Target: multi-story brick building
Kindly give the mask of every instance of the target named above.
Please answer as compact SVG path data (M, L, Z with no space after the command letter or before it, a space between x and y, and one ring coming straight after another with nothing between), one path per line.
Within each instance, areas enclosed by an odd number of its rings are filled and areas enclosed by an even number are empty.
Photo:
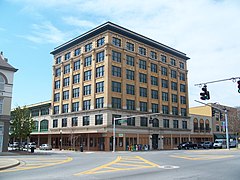
M107 22L86 33L67 42L57 47L50 53L54 55L53 70L53 86L51 106L51 124L49 121L48 137L47 141L58 146L60 141L63 148L71 147L74 142L74 146L78 147L83 144L87 150L112 150L113 128L113 118L138 115L143 115L140 117L128 118L126 122L120 121L116 121L116 150L125 150L129 146L135 144L149 144L151 149L170 149L176 147L180 142L191 139L191 131L189 123L187 64L188 57L184 53L110 22ZM153 123L149 124L150 113L160 113L153 117Z

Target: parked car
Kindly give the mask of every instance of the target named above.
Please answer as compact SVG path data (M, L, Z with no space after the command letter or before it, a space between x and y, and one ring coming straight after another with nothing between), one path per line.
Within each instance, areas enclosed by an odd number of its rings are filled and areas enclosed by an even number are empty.
M35 142L31 142L27 144L26 143L25 148L29 148L34 147L32 148L36 149L36 143Z
M197 148L199 149L203 149L204 147L203 146L204 142L199 142L201 143L197 143Z
M213 142L209 141L205 141L203 144L203 148L205 149L209 149L213 148Z
M12 147L16 147L14 148L19 147L19 142L13 142Z
M235 148L236 146L236 140L231 141L229 143L229 147L231 148Z
M221 148L226 148L226 140L224 139L216 139L213 145L214 150L215 149L218 148L223 149Z
M196 149L197 148L197 144L195 143L189 142L186 142L179 144L178 147L179 150L184 149Z
M38 148L41 150L52 150L52 146L49 144L43 144Z

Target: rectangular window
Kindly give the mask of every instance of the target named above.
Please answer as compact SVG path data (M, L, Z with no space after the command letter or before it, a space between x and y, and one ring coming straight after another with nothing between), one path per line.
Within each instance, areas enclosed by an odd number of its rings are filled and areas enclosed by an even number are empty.
M104 92L104 82L103 81L101 82L96 83L96 93L103 92Z
M90 110L91 102L91 100L87 100L83 101L83 110Z
M101 67L97 67L96 70L96 77L103 77L104 75L104 66L99 66Z
M162 92L162 101L168 101L168 93L166 92Z
M178 102L178 98L176 94L172 94L172 101L173 103L177 103Z
M121 109L122 107L121 102L121 98L112 97L112 108L114 108Z
M158 104L152 103L152 113L158 113L159 112L159 108Z
M186 104L186 97L184 96L180 96L180 103L182 104Z
M126 78L130 80L134 80L134 71L126 69Z
M127 99L126 102L127 106L127 110L135 110L135 102L136 101Z
M146 70L146 61L145 60L141 60L140 58L139 63L139 68L142 69Z
M135 117L130 117L132 118L127 118L127 125L130 126L135 126Z
M71 53L69 52L65 54L65 61L69 60L71 56Z
M139 82L146 83L147 83L147 75L142 73L139 73Z
M54 96L54 102L59 102L60 98L60 93L55 93Z
M80 68L80 60L78 60L74 62L74 71L81 69Z
M103 62L104 60L104 51L97 53L96 58L97 56L96 60L97 64L99 62Z
M90 95L91 93L91 85L86 85L84 86L84 90L83 94L86 95Z
M158 78L153 76L151 76L151 85L159 86L158 85Z
M55 64L60 64L61 62L61 56L60 56L56 58Z
M186 108L181 108L181 116L185 116L186 117L187 116L187 112Z
M147 112L147 102L140 102L140 111L145 112Z
M146 56L146 49L142 47L139 47L139 54Z
M88 43L90 44L86 44L85 47L85 52L88 52L92 50L92 43Z
M173 128L178 128L178 120L173 120Z
M61 76L61 68L57 68L55 71L55 77L57 77Z
M97 47L99 47L103 45L104 45L105 41L105 37L103 37L97 40Z
M83 126L88 126L90 123L90 117L88 116L83 116Z
M121 83L119 82L112 81L112 91L115 92L120 92L121 94Z
M161 55L161 61L164 63L168 62L167 61L167 59L165 55Z
M121 39L114 37L112 39L112 44L118 47L121 47Z
M112 76L121 77L121 67L113 66L112 67Z
M114 123L114 118L121 118L121 115L113 114L112 115L112 126ZM117 125L121 125L121 121L120 123L121 120L120 119L118 120L115 119L115 124Z
M135 62L134 64L134 57L126 55L126 64L131 65L129 66L134 66Z
M169 119L163 119L163 127L165 128L169 128Z
M184 63L180 62L179 61L180 69L184 69L185 67L184 68Z
M104 104L104 98L102 97L100 98L96 98L96 100L95 107L98 108L103 108Z
M164 114L169 114L169 110L168 106L163 105L162 108L163 115Z
M168 88L168 80L162 79L162 88Z
M140 117L140 126L147 127L148 125L148 118L146 117Z
M157 69L157 65L153 63L151 63L151 71L157 73L158 72Z
M151 90L151 98L154 99L158 99L158 91L156 90Z
M79 102L76 102L72 103L72 112L76 112L79 111Z
M135 93L135 86L134 85L126 84L126 93L129 94L134 95Z
M58 126L58 119L54 119L53 122L53 128L57 128Z
M112 60L117 62L121 62L121 53L114 51L112 51Z
M101 114L99 115L95 115L95 125L102 125L103 123L103 115Z
M54 106L53 110L53 114L59 114L59 106Z
M0 99L0 114L3 114L3 99Z
M176 60L171 58L170 60L170 64L174 66L176 66Z
M63 91L63 100L65 100L69 99L69 91L67 90L68 91Z
M183 81L185 81L185 74L184 73L180 73L179 79Z
M84 63L84 67L89 66L91 66L92 62L92 56L89 56L85 58Z
M67 118L63 118L62 121L62 127L67 127Z
M134 44L129 42L127 42L126 45L126 49L130 51L134 51Z
M90 70L86 71L84 73L84 81L91 80L91 77L92 71Z
M63 79L63 87L69 86L70 79L71 78L67 77Z
M143 97L147 97L147 88L140 87L139 92L140 92L140 96Z
M150 58L153 59L157 59L157 53L153 51L150 51Z
M73 75L73 84L76 84L80 82L80 74L75 74L77 75Z
M176 79L177 78L177 74L175 70L171 70L171 78L175 78Z
M68 113L68 106L69 108L68 104L63 104L62 107L62 113Z
M76 56L80 55L81 53L81 49L79 48L77 49L75 49L74 54Z
M163 76L167 76L168 75L167 70L167 68L162 66L161 69L161 73Z
M78 117L72 117L72 126L78 126Z
M182 129L187 129L187 121L182 121Z
M174 115L178 115L178 108L173 106L172 109L172 114Z
M77 88L74 88L73 91L73 96L72 94L73 98L78 98L79 96L79 90L81 89Z
M171 82L171 89L177 91L177 83L175 82Z
M64 74L70 73L70 64L68 64L64 66Z
M186 86L184 84L180 84L180 92L186 92Z

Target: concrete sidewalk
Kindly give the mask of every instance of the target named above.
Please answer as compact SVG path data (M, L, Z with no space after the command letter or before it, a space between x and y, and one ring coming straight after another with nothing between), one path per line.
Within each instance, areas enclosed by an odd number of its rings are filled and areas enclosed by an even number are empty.
M3 170L13 167L18 166L20 163L17 159L9 158L0 157L0 171Z

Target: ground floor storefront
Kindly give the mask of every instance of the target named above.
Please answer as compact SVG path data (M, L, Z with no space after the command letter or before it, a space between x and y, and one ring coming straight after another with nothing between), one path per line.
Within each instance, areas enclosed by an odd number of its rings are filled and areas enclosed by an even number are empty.
M168 133L163 134L159 133L151 133L147 134L135 133L116 133L115 149L116 151L141 150L149 150L172 149L176 149L179 144L183 142L191 141L195 143L206 141L213 141L213 137L211 134L207 135L188 134ZM66 149L70 150L70 149L74 150L79 151L82 145L84 150L91 151L113 151L113 136L112 132L107 132L105 133L87 133L65 134L41 134L31 135L31 142L36 142L37 146L39 146L42 144L51 144L53 148L60 149Z

